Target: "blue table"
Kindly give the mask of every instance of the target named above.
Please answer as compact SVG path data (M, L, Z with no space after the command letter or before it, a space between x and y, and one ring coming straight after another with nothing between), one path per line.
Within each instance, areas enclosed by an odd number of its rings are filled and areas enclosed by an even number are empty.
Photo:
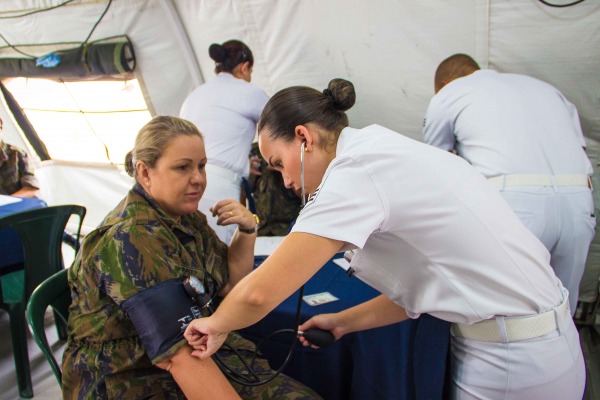
M0 229L0 274L11 272L22 267L23 259L23 252L21 240L16 232L10 227L5 229ZM21 198L20 201L0 206L0 218L12 214L32 209L44 207L47 205L43 200L35 198Z
M306 348L297 343L292 359L283 372L314 389L327 400L366 399L370 400L435 399L445 398L445 387L450 324L428 315L422 315L419 319L406 321L394 325L345 335L331 347L318 349ZM302 322L317 314L340 311L376 297L379 293L353 276L349 276L331 260L305 285L304 296L327 291L340 300L316 306L310 306L303 302L301 316ZM257 342L276 330L294 327L298 292L285 301L259 323L240 331L247 338ZM269 361L272 368L276 369L285 361L293 334L281 334L267 340L261 347L261 352Z

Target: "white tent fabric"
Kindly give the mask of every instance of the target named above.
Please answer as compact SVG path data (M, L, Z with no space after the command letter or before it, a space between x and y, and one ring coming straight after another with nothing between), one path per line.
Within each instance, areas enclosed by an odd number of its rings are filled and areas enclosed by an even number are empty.
M579 109L590 156L596 169L595 186L600 189L600 26L600 1L588 0L571 7L551 8L536 0L431 0L409 1L372 0L115 0L90 39L126 34L132 41L137 57L136 75L143 83L149 108L154 114L177 115L186 95L205 80L214 76L214 64L206 52L210 44L236 38L248 43L255 56L253 81L270 95L287 86L302 85L323 89L331 78L340 77L351 80L356 85L357 103L349 112L351 125L359 128L376 122L413 138L420 139L424 112L433 93L433 74L439 62L450 55L459 52L471 54L483 67L531 75L557 86ZM18 18L3 18L61 4L62 0L4 0L0 4L0 33L12 44L83 41L108 3L104 0L79 0L55 9ZM89 208L88 224L98 223L103 213L114 205L117 194L126 189L119 170L97 172L87 167L69 172L70 167L49 165L39 170L46 188L63 187L65 178L87 182L73 190L43 191L49 202L79 202ZM19 133L9 117L5 106L0 113L5 122L7 141L19 144ZM595 247L593 281L600 273L600 235L596 235ZM114 196L88 196L87 191L100 192L107 190L114 184ZM0 57L16 55L9 49L0 50ZM596 205L600 207L600 199L596 192ZM568 0L552 0L564 4Z
M342 77L354 81L359 99L350 113L352 125L360 127L376 122L415 138L420 138L424 111L433 91L433 73L438 63L447 56L457 52L469 53L484 67L532 75L554 84L579 107L587 136L600 140L600 82L597 78L600 62L600 3L590 0L568 8L550 8L535 0L464 0L453 2L430 0L411 2L380 0L279 1L273 0L114 0L91 39L127 34L133 42L138 62L138 75L143 79L152 108L157 114L177 115L184 98L198 84L214 75L214 64L207 54L209 44L237 38L248 44L255 54L253 81L269 94L292 84L323 88L332 77ZM107 1L83 0L56 9L19 18L3 19L0 32L11 43L42 43L62 41L83 41L104 9ZM48 0L12 0L0 2L0 17L60 3Z
M134 180L116 166L65 162L50 160L42 163L41 167L36 169L36 173L42 184L40 195L48 204L64 204L68 203L94 205L93 207L87 206L86 215L81 233L86 234L95 228L98 224L123 198L133 184Z

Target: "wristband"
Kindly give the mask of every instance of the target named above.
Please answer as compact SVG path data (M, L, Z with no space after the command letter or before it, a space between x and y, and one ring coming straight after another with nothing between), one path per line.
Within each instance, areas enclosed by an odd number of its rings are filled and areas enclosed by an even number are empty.
M260 222L258 215L254 214L253 214L256 224L253 228L247 229L243 229L240 227L238 227L239 231L243 233L250 234L256 233L258 231L258 227Z

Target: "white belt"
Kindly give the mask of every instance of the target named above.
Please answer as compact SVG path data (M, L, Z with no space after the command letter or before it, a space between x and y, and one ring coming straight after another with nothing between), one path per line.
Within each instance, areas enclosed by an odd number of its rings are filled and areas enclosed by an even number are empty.
M242 175L236 173L226 168L217 165L211 164L206 164L205 168L207 172L212 174L217 175L226 179L233 182L241 182Z
M513 174L509 175L502 175L488 178L488 181L501 188L503 187L518 186L583 186L591 188L591 183L590 178L586 175L546 175L524 174Z
M455 336L473 340L492 342L510 342L530 339L545 335L557 329L569 318L571 318L568 305L568 295L559 306L546 312L531 316L505 317L496 317L493 319L481 321L471 325L457 324L451 324L451 332Z

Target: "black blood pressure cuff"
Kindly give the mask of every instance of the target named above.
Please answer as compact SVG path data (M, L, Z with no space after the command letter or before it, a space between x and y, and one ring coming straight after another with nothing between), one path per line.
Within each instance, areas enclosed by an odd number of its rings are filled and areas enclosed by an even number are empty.
M150 359L154 360L166 353L170 348L183 339L183 331L193 319L202 317L200 308L186 292L183 285L183 278L169 280L144 290L121 303L121 308L126 312L132 321Z

